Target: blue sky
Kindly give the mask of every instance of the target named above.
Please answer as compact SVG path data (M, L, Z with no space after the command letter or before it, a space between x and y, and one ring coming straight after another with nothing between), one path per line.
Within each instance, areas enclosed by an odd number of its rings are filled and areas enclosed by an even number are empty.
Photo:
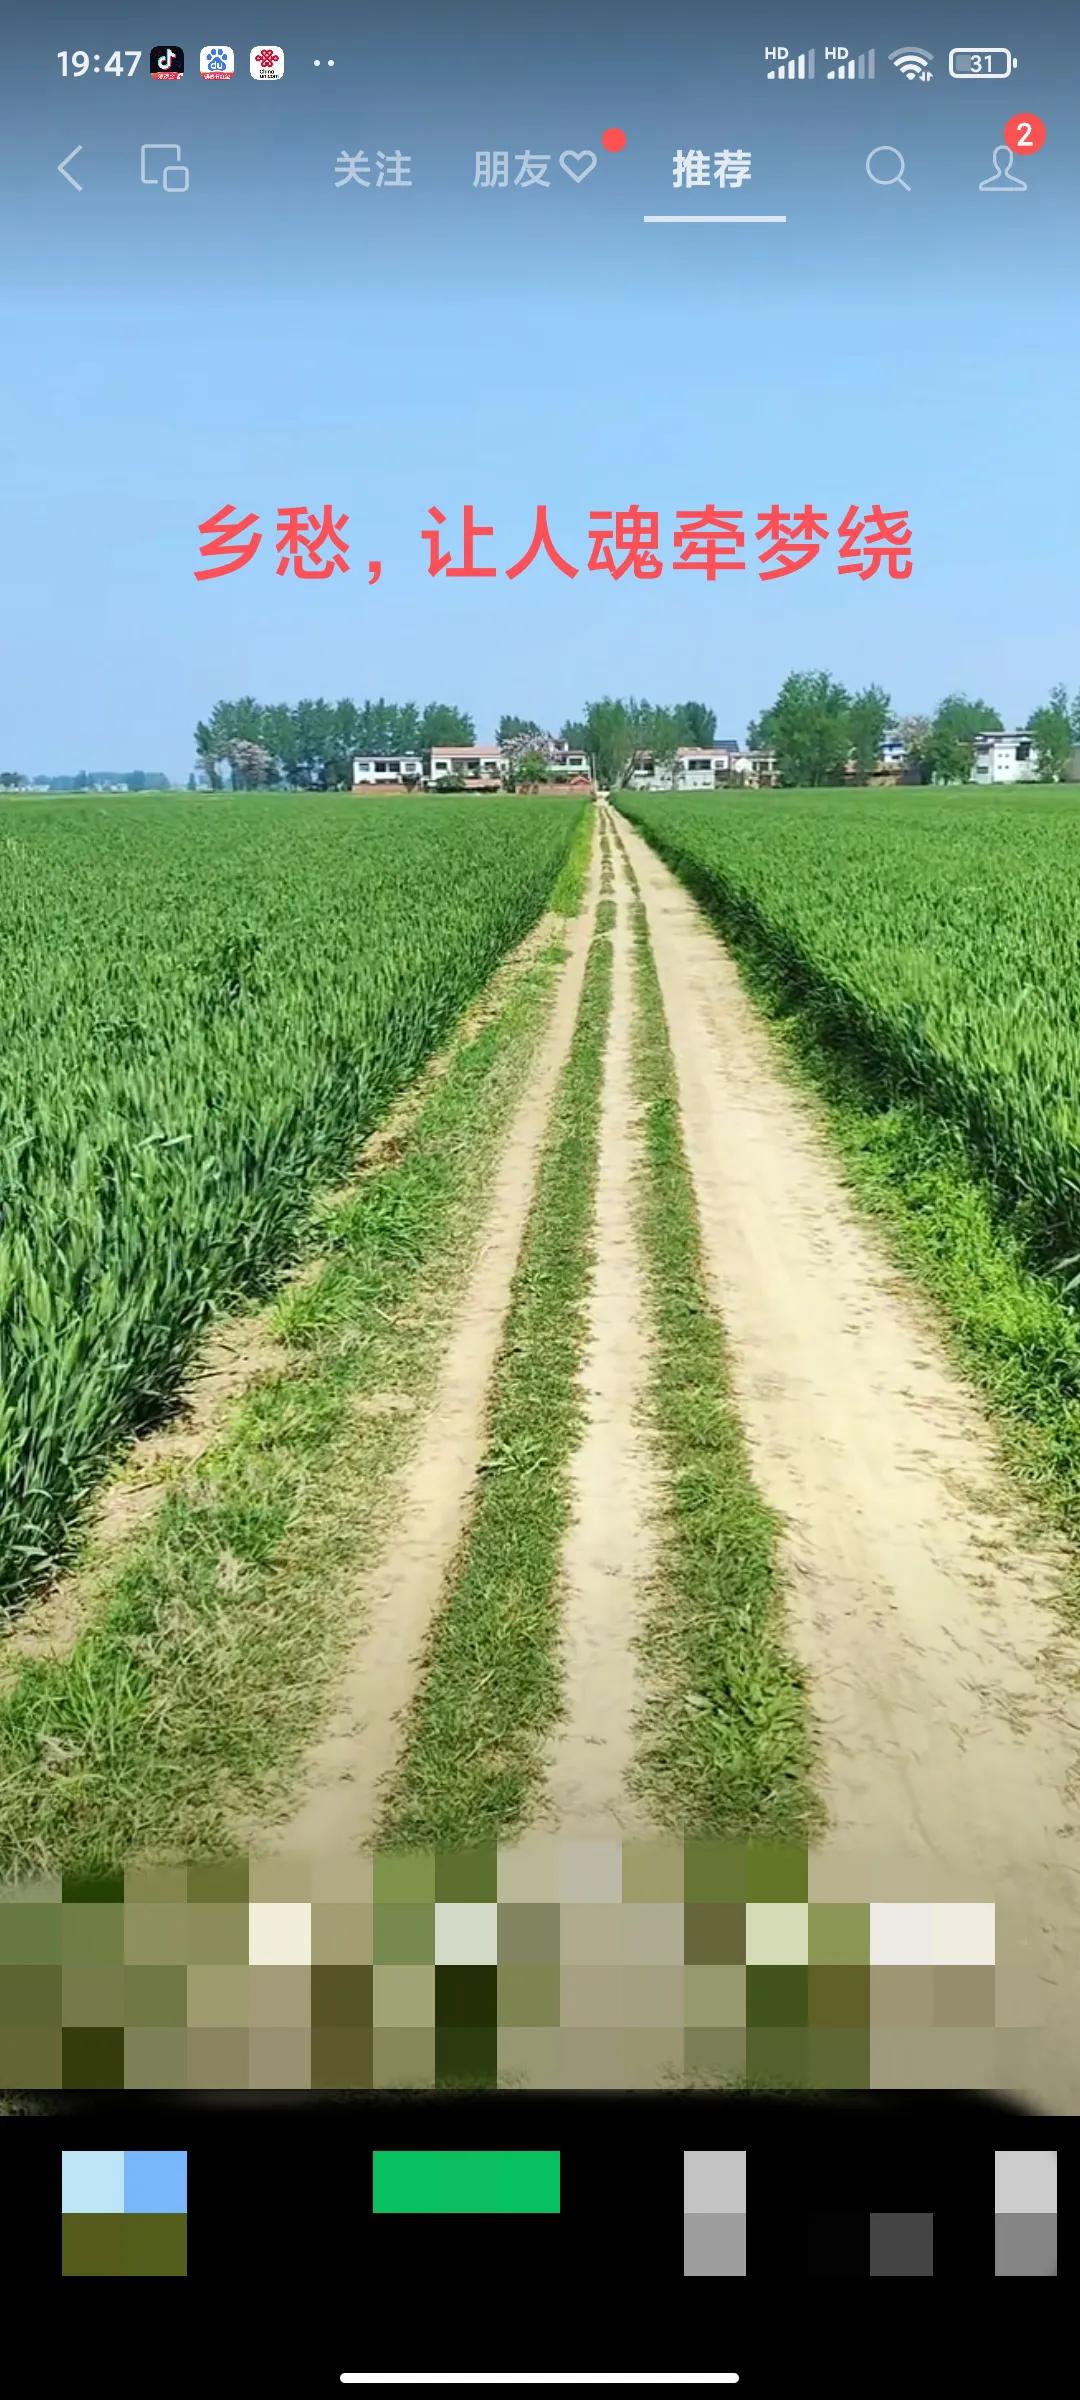
M30 12L0 37L6 116L2 198L21 235L2 310L8 549L2 761L30 773L141 763L187 775L193 724L221 695L451 697L471 707L483 739L504 707L557 723L605 688L711 700L722 732L740 735L790 665L826 665L848 680L881 679L904 710L967 686L1021 722L1057 677L1080 683L1080 624L1069 467L1080 402L1075 272L1080 114L1080 32L1060 6L913 7L720 8L710 0L556 0L387 8L217 1L207 10L84 5ZM671 574L651 584L537 567L514 583L430 580L419 535L431 502L454 518L472 500L503 564L525 547L541 499L566 552L584 566L588 510L637 502L662 513L712 500L747 510L812 502L836 520L850 500L910 508L916 566L907 584L839 577L830 555L784 583ZM672 192L674 147L750 149L752 182L725 205L788 215L784 227L646 227L645 212L725 206L724 196ZM279 502L348 510L354 570L323 585L277 579L269 552ZM629 144L577 188L553 165L551 190L475 191L474 152L594 148L605 125L624 126ZM259 511L268 540L249 568L212 584L196 584L198 521L226 499ZM980 195L1006 116L1034 108L1050 129L1022 197ZM949 42L973 30L1019 51L1017 75L976 90L948 79ZM410 152L412 190L334 189L337 151ZM56 51L143 46L137 77L61 80ZM172 198L139 183L141 142L178 139L192 185ZM877 49L877 81L847 88L824 81L826 41ZM814 85L767 84L764 40L818 49ZM903 148L911 192L870 186L866 151L888 141ZM151 84L144 52L159 34L186 47L184 84ZM932 85L905 84L886 53L911 38L935 52ZM239 71L231 85L201 83L197 50L209 38L232 43ZM286 48L285 80L262 88L246 72L250 44L268 38ZM55 173L78 142L81 195ZM376 590L360 565L382 558Z

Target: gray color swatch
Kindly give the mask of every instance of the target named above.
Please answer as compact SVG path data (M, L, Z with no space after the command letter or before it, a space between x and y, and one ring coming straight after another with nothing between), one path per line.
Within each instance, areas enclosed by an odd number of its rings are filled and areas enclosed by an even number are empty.
M872 2277L929 2277L933 2275L933 2217L930 2212L920 2213L872 2213L870 2219L870 2273Z
M684 2151L684 2215L713 2214L746 2215L746 2151Z
M746 2217L715 2213L684 2216L684 2276L746 2277Z
M1057 2217L1023 2213L1016 2215L996 2214L995 2219L995 2277L1055 2277L1057 2273Z
M1055 2150L1017 2150L996 2150L995 2157L995 2212L1001 2215L1033 2214L1043 2216L1055 2215L1057 2208L1057 2154Z

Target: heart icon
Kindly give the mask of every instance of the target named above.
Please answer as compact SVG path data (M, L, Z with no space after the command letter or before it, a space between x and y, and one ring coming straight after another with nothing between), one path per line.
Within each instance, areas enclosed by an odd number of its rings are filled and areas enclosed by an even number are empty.
M588 150L564 150L560 155L559 163L564 172L576 183L583 181L597 166L597 154Z

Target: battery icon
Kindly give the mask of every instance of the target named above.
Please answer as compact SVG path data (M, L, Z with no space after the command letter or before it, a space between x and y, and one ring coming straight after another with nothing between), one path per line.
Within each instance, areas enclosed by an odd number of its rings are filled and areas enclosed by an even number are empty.
M985 48L953 48L949 54L949 74L956 79L973 79L984 80L1008 78L1019 65L1018 58L1005 47Z

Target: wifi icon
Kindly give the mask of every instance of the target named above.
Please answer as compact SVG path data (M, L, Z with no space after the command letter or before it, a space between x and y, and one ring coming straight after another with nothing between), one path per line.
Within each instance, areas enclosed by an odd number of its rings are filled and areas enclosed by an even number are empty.
M927 82L932 79L930 64L933 54L923 48L909 45L898 49L889 54L890 61L907 80Z

